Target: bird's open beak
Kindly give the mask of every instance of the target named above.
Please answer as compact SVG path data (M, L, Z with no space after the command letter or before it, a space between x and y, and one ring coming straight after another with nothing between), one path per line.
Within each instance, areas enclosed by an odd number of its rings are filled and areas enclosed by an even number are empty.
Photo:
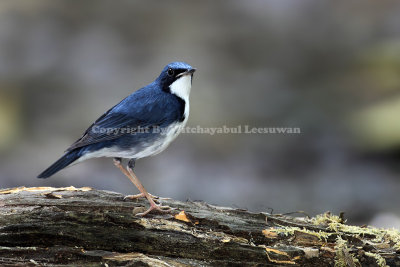
M186 71L181 73L176 77L179 77L187 75L191 75L197 70L194 68L190 69L189 69Z

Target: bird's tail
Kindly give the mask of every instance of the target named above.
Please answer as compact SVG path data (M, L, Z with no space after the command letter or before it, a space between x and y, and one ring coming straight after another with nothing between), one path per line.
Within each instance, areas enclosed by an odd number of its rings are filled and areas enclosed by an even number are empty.
M77 149L70 151L65 154L58 160L40 174L39 173L38 178L47 178L51 176L60 170L66 167L76 160L81 156L80 149Z

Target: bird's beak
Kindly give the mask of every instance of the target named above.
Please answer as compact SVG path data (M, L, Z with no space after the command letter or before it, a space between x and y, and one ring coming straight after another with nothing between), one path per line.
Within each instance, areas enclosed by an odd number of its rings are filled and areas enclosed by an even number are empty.
M189 69L184 72L183 72L176 76L179 77L187 75L191 75L197 70L194 68L190 69Z

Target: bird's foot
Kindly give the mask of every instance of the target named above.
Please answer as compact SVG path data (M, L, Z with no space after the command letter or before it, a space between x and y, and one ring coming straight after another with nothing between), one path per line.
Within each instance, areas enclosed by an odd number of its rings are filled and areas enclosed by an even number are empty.
M164 213L168 213L174 210L175 209L168 206L164 206L158 205L154 203L150 203L150 208L144 212L142 213L138 213L135 215L140 216L144 216L148 214L153 211L153 212Z
M133 200L136 199L143 198L147 197L142 193L138 193L140 194L130 195L128 195L124 197L124 200L129 199ZM166 198L153 195L149 193L149 196L154 200L168 200L172 198Z

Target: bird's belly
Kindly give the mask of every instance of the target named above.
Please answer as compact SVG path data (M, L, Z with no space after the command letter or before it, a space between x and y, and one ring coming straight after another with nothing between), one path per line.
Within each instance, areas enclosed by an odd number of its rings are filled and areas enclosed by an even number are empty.
M137 149L133 149L133 150L127 153L127 158L133 158L137 159L155 155L160 153L167 148L172 141L178 136L184 127L186 122L182 123L177 123L168 127L169 128L162 129L166 131L160 133L159 137L154 141L144 145L145 148L140 151L137 151Z
M155 155L161 152L166 149L171 142L177 137L184 127L186 123L186 119L185 121L180 123L176 123L166 128L161 129L159 133L155 134L149 141L143 140L132 146L126 145L123 147L116 145L102 148L93 152L89 152L82 156L78 161L80 162L84 160L89 158L104 157L117 157L122 158L137 159Z

